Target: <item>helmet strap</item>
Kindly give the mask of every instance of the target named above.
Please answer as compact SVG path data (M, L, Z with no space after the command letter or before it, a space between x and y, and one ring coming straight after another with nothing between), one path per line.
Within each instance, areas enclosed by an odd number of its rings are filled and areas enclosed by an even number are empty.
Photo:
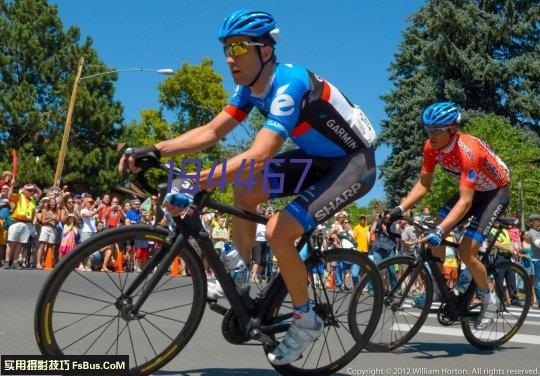
M271 58L265 62L263 62L261 51L261 47L259 46L257 46L257 52L259 59L261 65L259 70L257 74L253 80L247 85L250 87L252 87L257 81L262 73L263 70L265 65L269 62L272 61L272 58Z

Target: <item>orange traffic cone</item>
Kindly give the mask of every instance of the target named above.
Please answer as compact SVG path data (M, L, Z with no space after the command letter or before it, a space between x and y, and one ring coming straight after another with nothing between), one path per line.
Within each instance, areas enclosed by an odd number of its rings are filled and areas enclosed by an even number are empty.
M331 271L329 274L328 279L326 283L325 287L329 289L333 289L335 286L335 272L336 271L332 270Z
M54 251L52 246L48 246L50 247L47 247L46 255L45 256L44 269L49 269L47 270L53 269L54 265Z
M171 276L179 276L180 274L180 265L179 256L176 256L173 261L171 267Z
M123 258L124 256L122 252L118 249L117 249L115 261L115 272L123 272Z

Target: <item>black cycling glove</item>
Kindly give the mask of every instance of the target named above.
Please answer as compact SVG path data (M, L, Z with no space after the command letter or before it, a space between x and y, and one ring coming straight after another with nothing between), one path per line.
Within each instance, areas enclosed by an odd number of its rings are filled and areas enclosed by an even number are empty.
M125 156L126 155L132 156L135 160L135 166L143 168L148 167L156 166L159 162L161 155L160 151L154 146L151 147L133 147L127 148L124 152Z
M390 223L391 223L398 219L402 218L404 213L403 212L402 208L399 206L396 207L389 211L390 219Z

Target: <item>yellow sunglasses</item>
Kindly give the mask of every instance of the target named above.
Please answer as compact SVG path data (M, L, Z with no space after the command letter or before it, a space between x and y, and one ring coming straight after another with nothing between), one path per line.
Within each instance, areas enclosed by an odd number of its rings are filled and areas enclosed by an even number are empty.
M248 52L250 46L264 46L264 44L262 43L244 41L240 41L238 42L234 42L227 44L224 45L223 48L225 56L229 56L234 57L240 56Z

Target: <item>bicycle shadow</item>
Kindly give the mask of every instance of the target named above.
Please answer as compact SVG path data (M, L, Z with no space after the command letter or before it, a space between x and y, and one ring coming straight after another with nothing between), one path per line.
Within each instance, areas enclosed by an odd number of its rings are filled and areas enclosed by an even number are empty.
M505 351L511 351L525 348L522 346L515 346L510 347L506 343L505 347L489 350L481 350L467 343L434 343L410 342L394 352L395 354L420 353L413 358L430 360L439 358L458 357L464 355L474 354L481 355L491 355Z
M169 371L161 370L152 374L155 375L167 375L190 376L196 375L205 376L244 376L248 375L253 376L273 376L277 375L277 371L273 370L248 368L242 369L235 369L213 368L206 369L196 369L181 371ZM343 373L337 373L334 375L346 375Z

